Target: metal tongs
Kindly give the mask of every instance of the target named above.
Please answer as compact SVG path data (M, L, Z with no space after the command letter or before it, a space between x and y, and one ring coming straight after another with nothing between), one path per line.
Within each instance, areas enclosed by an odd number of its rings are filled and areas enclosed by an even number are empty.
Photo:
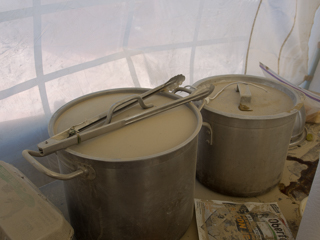
M132 96L112 105L109 110L95 117L68 129L38 144L39 152L30 150L24 150L22 154L26 160L30 163L39 171L50 177L62 180L69 180L81 175L88 179L95 179L95 172L93 168L87 164L83 163L78 163L76 168L73 172L65 174L55 172L47 168L37 161L34 157L43 157L59 150L67 148L106 133L116 130L125 126L152 116L176 107L188 102L208 99L208 96L214 91L214 86L212 85L190 91L192 90L185 89L178 87L184 81L185 77L182 75L177 75L164 84L143 93L143 94ZM191 94L186 97L178 99L158 107L155 107L142 113L116 122L110 123L112 115L128 108L138 102L139 102L142 108L151 108L153 105L146 105L142 99L150 96L155 93L162 91L170 91L171 89L173 94L177 91L185 91Z
M144 104L143 99L147 98L158 92L166 91L168 92L175 89L181 85L185 81L185 76L180 74L175 76L170 79L165 83L159 86L149 90L139 95L133 95L126 99L122 100L122 104L118 105L114 104L109 110L102 113L94 117L76 125L52 137L52 138L61 140L72 136L78 133L91 129L96 128L103 125L103 124L110 123L111 119L111 112L118 113L134 105L135 105L138 101L143 108L148 108L153 106L151 105L149 106Z
M40 155L43 156L50 154L59 150L64 149L90 139L98 136L115 130L121 128L125 126L144 119L168 110L176 107L188 102L201 100L207 97L213 92L214 86L210 84L210 87L205 87L198 89L194 90L189 96L178 99L168 103L161 106L155 107L140 114L121 120L99 127L90 130L84 131L80 131L83 127L81 124L76 127L77 131L74 135L70 135L68 130L65 131L50 138L45 141L38 144L38 147ZM89 125L87 123L84 127ZM104 115L104 119L106 118Z

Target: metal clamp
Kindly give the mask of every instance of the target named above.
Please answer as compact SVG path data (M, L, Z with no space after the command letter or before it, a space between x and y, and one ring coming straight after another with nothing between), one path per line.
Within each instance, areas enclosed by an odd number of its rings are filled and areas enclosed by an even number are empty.
M191 94L198 89L190 85L188 85L184 87L179 87L173 90L172 93L174 93L174 94L179 91L184 92ZM201 104L195 104L198 108L200 112L206 103L208 104L209 102L209 97L207 97L203 99L202 100ZM192 89L187 89L186 87L190 87ZM211 86L204 86L209 88Z
M23 157L31 164L40 172L45 174L50 177L61 180L69 180L79 176L82 175L87 178L91 180L95 178L95 172L92 167L84 164L78 165L78 169L75 171L71 173L67 174L63 174L55 172L47 168L37 161L34 157L42 157L44 156L40 153L35 151L29 150L24 150L22 153Z
M171 92L175 94L175 93L179 91L184 92L191 94L194 90L188 89L184 87L178 87L176 88Z
M145 103L140 95L132 95L115 103L110 107L107 113L107 117L104 123L104 125L107 124L109 124L111 121L113 113L116 108L133 100L138 100L138 102L143 109L147 109L153 107L153 104L148 104L150 105L145 104Z

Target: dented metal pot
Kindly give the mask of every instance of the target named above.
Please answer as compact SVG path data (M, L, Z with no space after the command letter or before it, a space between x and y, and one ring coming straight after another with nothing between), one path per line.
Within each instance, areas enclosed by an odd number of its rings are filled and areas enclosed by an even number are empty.
M189 226L193 215L194 198L194 186L196 165L197 137L202 125L202 118L198 109L191 103L168 111L134 124L95 138L75 146L57 152L61 173L68 174L76 171L80 168L86 168L86 174L64 182L66 196L71 223L74 229L77 240L100 239L151 239L155 240L178 239L183 235ZM49 124L49 132L52 136L81 121L85 121L88 116L92 116L106 110L115 102L129 95L144 93L146 89L128 88L103 91L84 96L68 103L58 110L53 116ZM145 100L146 105L160 105L179 97L168 93L159 93ZM112 118L114 121L143 111L140 106L135 106Z
M207 129L202 129L199 134L197 170L197 177L202 184L215 191L229 195L245 197L257 196L268 191L277 185L281 179L290 140L296 116L303 104L296 92L284 86L260 77L243 75L224 75L206 78L195 83L196 87L209 83L215 85L215 91L210 97L217 95L202 110L203 121L208 122L212 130L212 145L207 143L208 134Z

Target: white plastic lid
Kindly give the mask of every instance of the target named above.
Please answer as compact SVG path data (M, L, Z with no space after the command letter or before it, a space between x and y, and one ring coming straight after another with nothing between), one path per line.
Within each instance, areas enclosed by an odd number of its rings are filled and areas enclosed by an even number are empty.
M52 204L48 200L22 173L11 165L0 160L0 239L21 240L71 240L73 236L74 230L62 215L60 211Z

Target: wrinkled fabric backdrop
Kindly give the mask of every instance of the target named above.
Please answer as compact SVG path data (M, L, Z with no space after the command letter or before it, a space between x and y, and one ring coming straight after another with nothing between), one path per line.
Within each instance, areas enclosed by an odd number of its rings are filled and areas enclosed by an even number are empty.
M37 149L36 144L48 138L47 126L50 118L57 109L69 101L86 94L105 89L128 87L144 87L151 88L163 83L176 74L182 74L186 76L185 84L191 84L205 77L226 74L246 74L264 76L258 64L263 63L288 80L298 85L303 81L320 38L319 15L320 0L177 0L77 0L73 1L57 0L8 0L0 2L0 151L0 159L16 166L38 186L42 186L53 180L37 172L21 155L22 149ZM45 165L54 170L58 169L55 154L39 160ZM316 79L312 83L315 89L318 85Z

